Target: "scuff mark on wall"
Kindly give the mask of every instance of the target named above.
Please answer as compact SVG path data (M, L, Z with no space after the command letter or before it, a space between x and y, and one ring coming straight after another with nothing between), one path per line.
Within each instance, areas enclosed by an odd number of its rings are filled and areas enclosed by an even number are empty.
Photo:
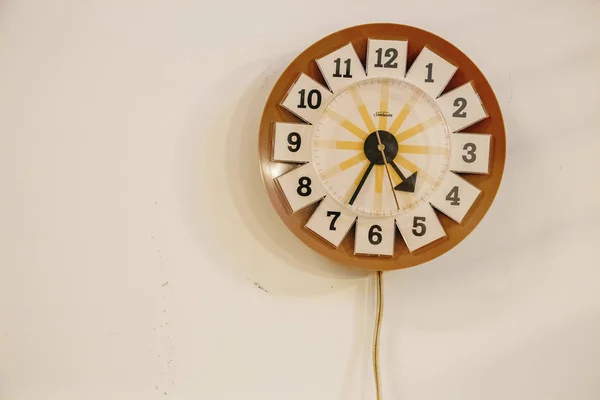
M259 289L265 292L265 293L269 293L260 283L256 282L254 282L254 285Z

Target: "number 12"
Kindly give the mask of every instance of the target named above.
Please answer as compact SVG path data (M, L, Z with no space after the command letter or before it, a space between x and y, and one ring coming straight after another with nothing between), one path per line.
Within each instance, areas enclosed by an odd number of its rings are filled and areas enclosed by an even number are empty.
M398 68L398 63L395 61L399 55L398 51L394 48L388 48L385 52L385 57L389 58L383 65L382 62L383 54L383 50L384 49L380 48L375 51L377 54L377 61L374 67L393 68Z

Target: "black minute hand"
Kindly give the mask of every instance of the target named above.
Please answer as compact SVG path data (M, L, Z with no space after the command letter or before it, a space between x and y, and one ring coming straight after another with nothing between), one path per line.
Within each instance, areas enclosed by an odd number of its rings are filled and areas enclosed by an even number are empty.
M365 171L351 198L349 201L349 204L352 205L356 199L366 180L374 165L375 164L371 162Z

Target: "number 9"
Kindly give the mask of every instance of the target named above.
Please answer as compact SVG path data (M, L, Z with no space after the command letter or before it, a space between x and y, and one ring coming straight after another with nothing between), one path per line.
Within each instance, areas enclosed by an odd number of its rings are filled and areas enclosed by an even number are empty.
M300 149L301 143L301 136L296 132L291 132L287 137L287 141L289 144L287 147L290 152L296 152Z

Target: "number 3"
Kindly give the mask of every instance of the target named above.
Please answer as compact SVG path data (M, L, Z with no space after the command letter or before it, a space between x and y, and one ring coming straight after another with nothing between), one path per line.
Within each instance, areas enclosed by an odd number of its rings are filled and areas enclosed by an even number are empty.
M475 144L473 143L467 143L463 146L463 150L467 151L467 154L462 156L463 161L467 163L473 163L476 159L477 158L475 152L477 148Z

